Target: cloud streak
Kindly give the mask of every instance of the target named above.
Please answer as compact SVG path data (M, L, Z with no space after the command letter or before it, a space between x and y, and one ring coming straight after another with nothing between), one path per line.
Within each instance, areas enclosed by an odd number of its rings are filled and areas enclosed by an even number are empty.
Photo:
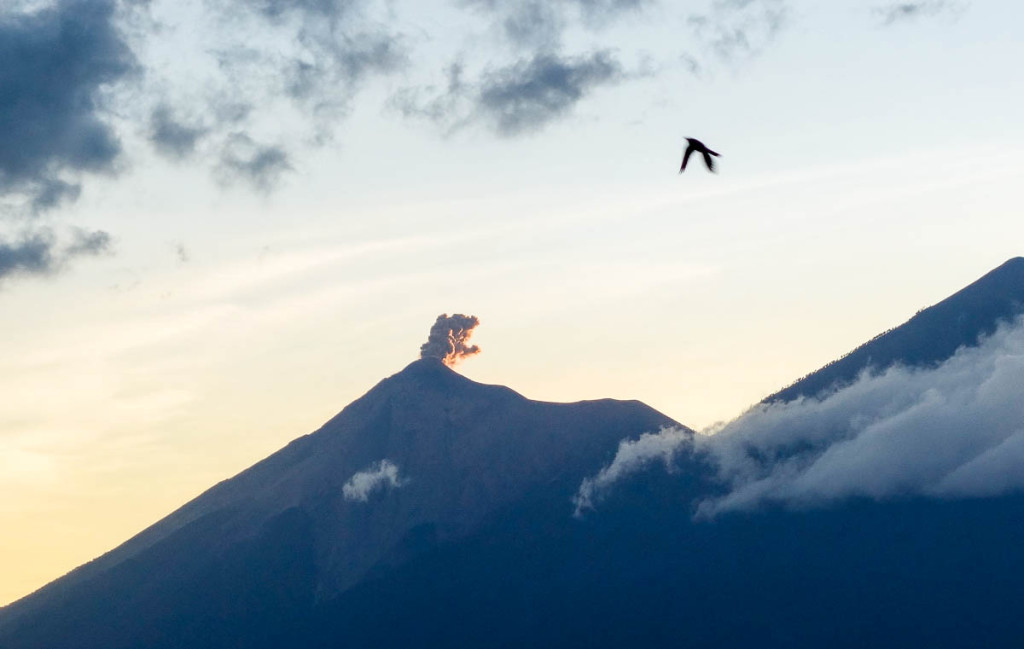
M933 16L959 9L959 4L947 0L920 0L922 1L893 3L885 6L875 7L874 12L882 24L887 26L899 22L917 19L917 18Z
M672 471L677 455L693 450L694 432L688 429L678 428L667 428L655 433L642 434L637 440L624 440L620 443L612 462L593 477L584 478L573 499L574 517L581 518L587 511L595 509L597 505L613 488L617 483L630 475L649 469L651 465L660 463L667 470Z

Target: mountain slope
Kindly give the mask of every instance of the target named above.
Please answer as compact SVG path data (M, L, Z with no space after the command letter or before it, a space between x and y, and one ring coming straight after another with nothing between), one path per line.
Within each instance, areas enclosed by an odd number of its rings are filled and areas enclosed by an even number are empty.
M488 516L539 491L545 504L569 517L574 487L612 458L619 441L677 423L641 403L609 400L564 404L529 401L508 388L476 384L434 360L420 360L381 383L311 435L301 438L235 477L220 484L113 551L0 612L0 647L101 647L228 646L226 638L269 637L321 601L335 597L372 573L400 565L432 548L472 535ZM354 475L372 476L385 460L397 471L394 481L363 482L376 489L352 490Z
M980 337L992 334L1000 323L1010 321L1024 313L1024 257L1013 258L938 304L922 310L904 324L878 336L846 355L766 398L764 402L791 401L801 397L814 397L851 382L865 369L883 370L895 364L910 366L930 366L950 358L959 347L976 345Z

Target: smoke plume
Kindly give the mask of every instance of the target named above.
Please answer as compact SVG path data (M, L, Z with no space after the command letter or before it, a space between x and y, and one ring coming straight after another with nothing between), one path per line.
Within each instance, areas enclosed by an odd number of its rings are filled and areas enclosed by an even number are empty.
M480 353L480 348L475 345L469 345L468 341L474 329L479 325L478 317L459 314L448 315L442 313L437 318L429 333L428 341L421 346L420 359L436 358L440 360L450 368L464 358Z

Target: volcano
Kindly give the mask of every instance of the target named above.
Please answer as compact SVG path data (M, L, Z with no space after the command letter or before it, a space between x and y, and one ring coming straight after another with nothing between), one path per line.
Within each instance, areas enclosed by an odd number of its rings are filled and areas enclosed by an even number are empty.
M289 646L284 634L357 585L475 533L501 513L530 501L536 514L566 519L572 511L571 497L581 480L610 460L621 440L678 423L637 401L604 400L565 404L531 401L505 387L474 383L433 359L423 359L383 381L312 434L306 435L240 474L221 483L114 550L0 611L0 647L59 647L63 648Z
M756 647L763 649L970 647L1014 649L1024 646L1024 495L1010 491L987 497L941 498L916 493L882 500L853 496L818 507L765 506L703 518L696 516L696 504L729 488L698 449L655 459L621 477L595 508L575 517L574 498L584 480L598 474L645 435L668 427L684 437L695 433L638 401L604 400L565 404L530 401L508 388L471 382L436 360L426 358L383 381L316 431L212 489L116 549L0 611L0 649L196 649L487 648ZM1018 317L1024 300L1024 260L1017 259L775 397L780 401L836 392L861 372L898 364L926 367L940 363ZM1005 370L1024 366L1009 358Z

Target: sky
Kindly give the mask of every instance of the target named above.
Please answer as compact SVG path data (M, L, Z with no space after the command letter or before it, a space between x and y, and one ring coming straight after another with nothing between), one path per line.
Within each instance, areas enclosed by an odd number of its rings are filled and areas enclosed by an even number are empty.
M0 604L15 600L123 541L206 489L315 428L382 379L415 359L438 313L463 313L480 318L472 340L482 351L456 368L473 380L508 385L530 398L553 401L605 398L640 399L695 430L734 418L755 402L1024 252L1022 78L1024 6L1010 0L838 1L784 0L421 0L6 0L0 3L0 306L0 383ZM686 136L699 138L722 154L717 175L696 164L676 174Z

